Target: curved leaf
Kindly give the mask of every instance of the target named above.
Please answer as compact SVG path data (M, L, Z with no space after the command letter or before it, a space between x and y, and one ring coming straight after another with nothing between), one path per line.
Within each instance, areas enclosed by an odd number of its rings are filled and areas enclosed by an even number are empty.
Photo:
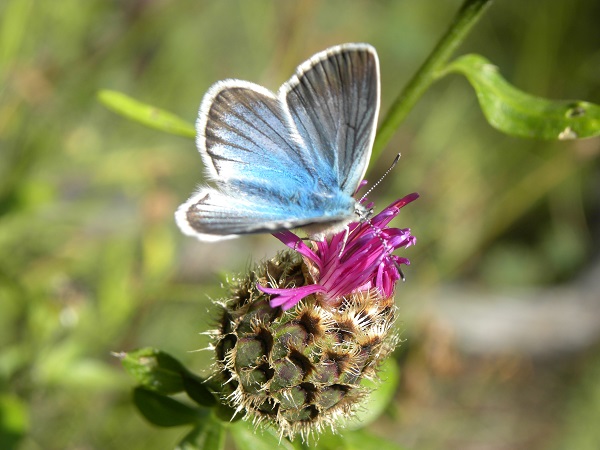
M152 424L162 427L171 427L197 423L202 420L206 420L209 410L194 409L171 398L141 387L136 387L133 391L133 399L134 403L142 415Z
M356 429L364 427L373 422L382 414L393 398L400 380L400 372L396 361L392 358L388 358L383 362L378 373L379 381L372 381L364 379L361 384L366 387L372 390L364 403L357 412L357 415L346 423L346 429Z
M184 390L184 384L183 375L185 372L183 365L177 360L168 354L158 349L147 347L130 352L115 354L120 359L123 366L129 374L133 376L139 384L146 388L162 394L172 394L180 392Z
M223 450L225 443L225 427L221 422L217 421L210 417L208 417L198 425L180 441L175 450Z
M286 450L293 450L294 446L286 438L280 438L277 432L271 428L262 428L258 429L248 422L242 421L235 424L230 428L231 434L237 450L271 450L275 449Z
M169 112L147 104L138 101L120 92L109 90L103 90L98 93L98 100L109 109L116 113L147 126L162 131L172 134L194 139L196 133L192 124Z
M488 122L498 130L513 136L553 140L564 140L593 137L600 134L600 106L584 101L550 100L525 93L508 83L500 74L497 67L480 55L471 54L459 58L451 63L442 71L441 75L451 72L463 74L475 89L480 105Z
M404 448L391 441L367 432L364 430L356 430L354 431L343 434L344 441L348 450L401 450Z
M226 423L231 423L239 421L243 418L244 414L237 411L227 404L223 402L218 402L214 407L214 414L216 418Z
M339 434L333 434L330 430L319 436L317 446L310 445L302 446L296 448L310 449L315 448L319 450L403 450L403 447L391 441L368 432L363 429L361 430L339 430Z
M205 384L203 379L186 371L182 375L183 385L185 390L189 397L201 406L212 407L216 405L217 401L214 395L213 395Z

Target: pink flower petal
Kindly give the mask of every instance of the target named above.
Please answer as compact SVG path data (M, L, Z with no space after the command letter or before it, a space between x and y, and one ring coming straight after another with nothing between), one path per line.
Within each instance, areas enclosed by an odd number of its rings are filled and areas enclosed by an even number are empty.
M315 284L291 288L267 288L257 285L260 290L273 296L270 302L272 307L281 306L284 310L292 307L305 297L319 292L322 301L332 304L351 293L375 288L379 290L383 296L390 297L393 293L396 282L401 278L398 265L410 263L408 259L391 254L395 250L416 244L416 238L410 234L410 228L401 229L387 227L391 220L397 216L401 208L418 198L418 194L414 193L401 198L367 221L349 223L348 232L343 231L334 235L328 240L313 242L313 250L291 231L282 231L273 234L285 245L297 251L317 268Z

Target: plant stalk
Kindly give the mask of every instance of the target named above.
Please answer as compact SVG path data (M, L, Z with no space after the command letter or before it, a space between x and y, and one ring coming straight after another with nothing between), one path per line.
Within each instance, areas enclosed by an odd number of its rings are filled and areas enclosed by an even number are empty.
M394 133L406 117L418 100L429 87L440 76L440 71L457 48L463 41L473 26L480 18L487 7L491 4L493 0L465 0L448 29L429 56L395 100L388 111L380 126L374 143L373 156L378 157L383 149L391 139Z

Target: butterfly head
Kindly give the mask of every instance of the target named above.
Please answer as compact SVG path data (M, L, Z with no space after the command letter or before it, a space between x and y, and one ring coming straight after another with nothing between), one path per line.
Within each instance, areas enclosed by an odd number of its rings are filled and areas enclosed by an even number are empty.
M340 232L348 229L348 225L353 222L358 222L362 223L369 220L373 213L373 203L368 203L364 204L356 201L354 206L354 210L353 214L349 214L345 219L325 222L318 222L303 226L302 228L312 241L323 241Z
M364 204L359 202L357 202L355 206L355 213L359 219L361 223L369 220L372 216L374 211L373 208L373 204L371 203Z

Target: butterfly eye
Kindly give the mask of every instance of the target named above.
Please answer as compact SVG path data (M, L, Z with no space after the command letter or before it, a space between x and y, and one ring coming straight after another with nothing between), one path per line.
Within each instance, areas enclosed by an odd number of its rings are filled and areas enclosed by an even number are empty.
M355 212L357 216L358 216L361 223L369 220L369 219L373 214L374 211L372 207L366 207L363 205L359 203L357 203L355 208Z

